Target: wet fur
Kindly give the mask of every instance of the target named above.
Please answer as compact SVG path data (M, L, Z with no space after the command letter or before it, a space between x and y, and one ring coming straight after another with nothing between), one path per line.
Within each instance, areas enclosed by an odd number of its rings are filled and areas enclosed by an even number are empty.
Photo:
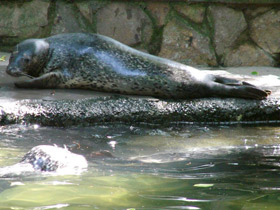
M217 96L222 97L233 97L255 99L265 99L270 93L270 91L265 91L245 82L207 74L192 67L135 50L110 38L101 35L93 34L73 33L75 34L63 34L54 36L44 39L37 39L27 40L17 45L15 52L12 55L7 69L7 73L13 76L20 76L29 75L32 79L22 82L14 83L18 88L69 88L88 89L115 93L152 96L154 97L179 99L196 98ZM29 56L29 62L23 61Z
M54 175L79 174L87 170L88 164L86 159L81 155L75 154L71 152L65 148L49 145L41 145L34 147L28 152L24 156L20 162L13 165L0 168L0 178L12 178L22 176L40 174L43 172L48 174L52 173Z

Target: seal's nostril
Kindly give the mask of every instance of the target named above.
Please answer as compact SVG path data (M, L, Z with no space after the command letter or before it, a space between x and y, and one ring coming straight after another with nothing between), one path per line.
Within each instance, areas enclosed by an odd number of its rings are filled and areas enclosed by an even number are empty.
M6 69L6 73L12 76L16 76L19 75L20 72L19 69L11 66L8 66Z

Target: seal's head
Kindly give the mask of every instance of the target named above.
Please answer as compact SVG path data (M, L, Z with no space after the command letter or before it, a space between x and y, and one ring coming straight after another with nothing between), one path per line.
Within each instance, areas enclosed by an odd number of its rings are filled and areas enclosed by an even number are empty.
M33 78L33 77L37 77L39 76L41 72L40 72L46 63L46 59L49 51L49 44L43 39L29 39L22 42L17 45L12 53L10 58L8 67L7 67L6 71L9 75L17 77L22 76L27 76Z

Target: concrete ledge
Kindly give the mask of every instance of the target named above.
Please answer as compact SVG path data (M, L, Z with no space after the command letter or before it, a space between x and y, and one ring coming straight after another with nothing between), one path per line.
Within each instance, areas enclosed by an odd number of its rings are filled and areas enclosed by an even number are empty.
M0 105L0 125L20 123L33 123L45 126L69 126L80 125L85 126L97 123L118 122L130 123L130 124L142 122L145 123L156 123L167 124L173 122L198 123L219 124L246 123L280 123L280 98L272 98L260 101L253 100L233 99L219 99L215 98L180 101L168 101L153 99L140 99L125 97L110 96L108 97L103 97L73 100L60 100L56 101L34 100L24 100Z

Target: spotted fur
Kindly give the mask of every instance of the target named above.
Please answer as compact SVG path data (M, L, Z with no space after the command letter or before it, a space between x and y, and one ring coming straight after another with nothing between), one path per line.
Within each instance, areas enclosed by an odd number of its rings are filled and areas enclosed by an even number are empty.
M268 96L269 91L264 91L247 83L235 80L212 75L186 65L138 51L116 41L108 37L96 34L72 33L74 34L62 34L42 39L33 39L24 41L16 46L16 48L12 55L7 69L7 73L13 76L30 76L30 80L15 83L16 86L22 88L71 88L88 89L116 93L136 95L144 95L165 98L195 98L216 96L227 97L236 97L258 99L262 99Z

